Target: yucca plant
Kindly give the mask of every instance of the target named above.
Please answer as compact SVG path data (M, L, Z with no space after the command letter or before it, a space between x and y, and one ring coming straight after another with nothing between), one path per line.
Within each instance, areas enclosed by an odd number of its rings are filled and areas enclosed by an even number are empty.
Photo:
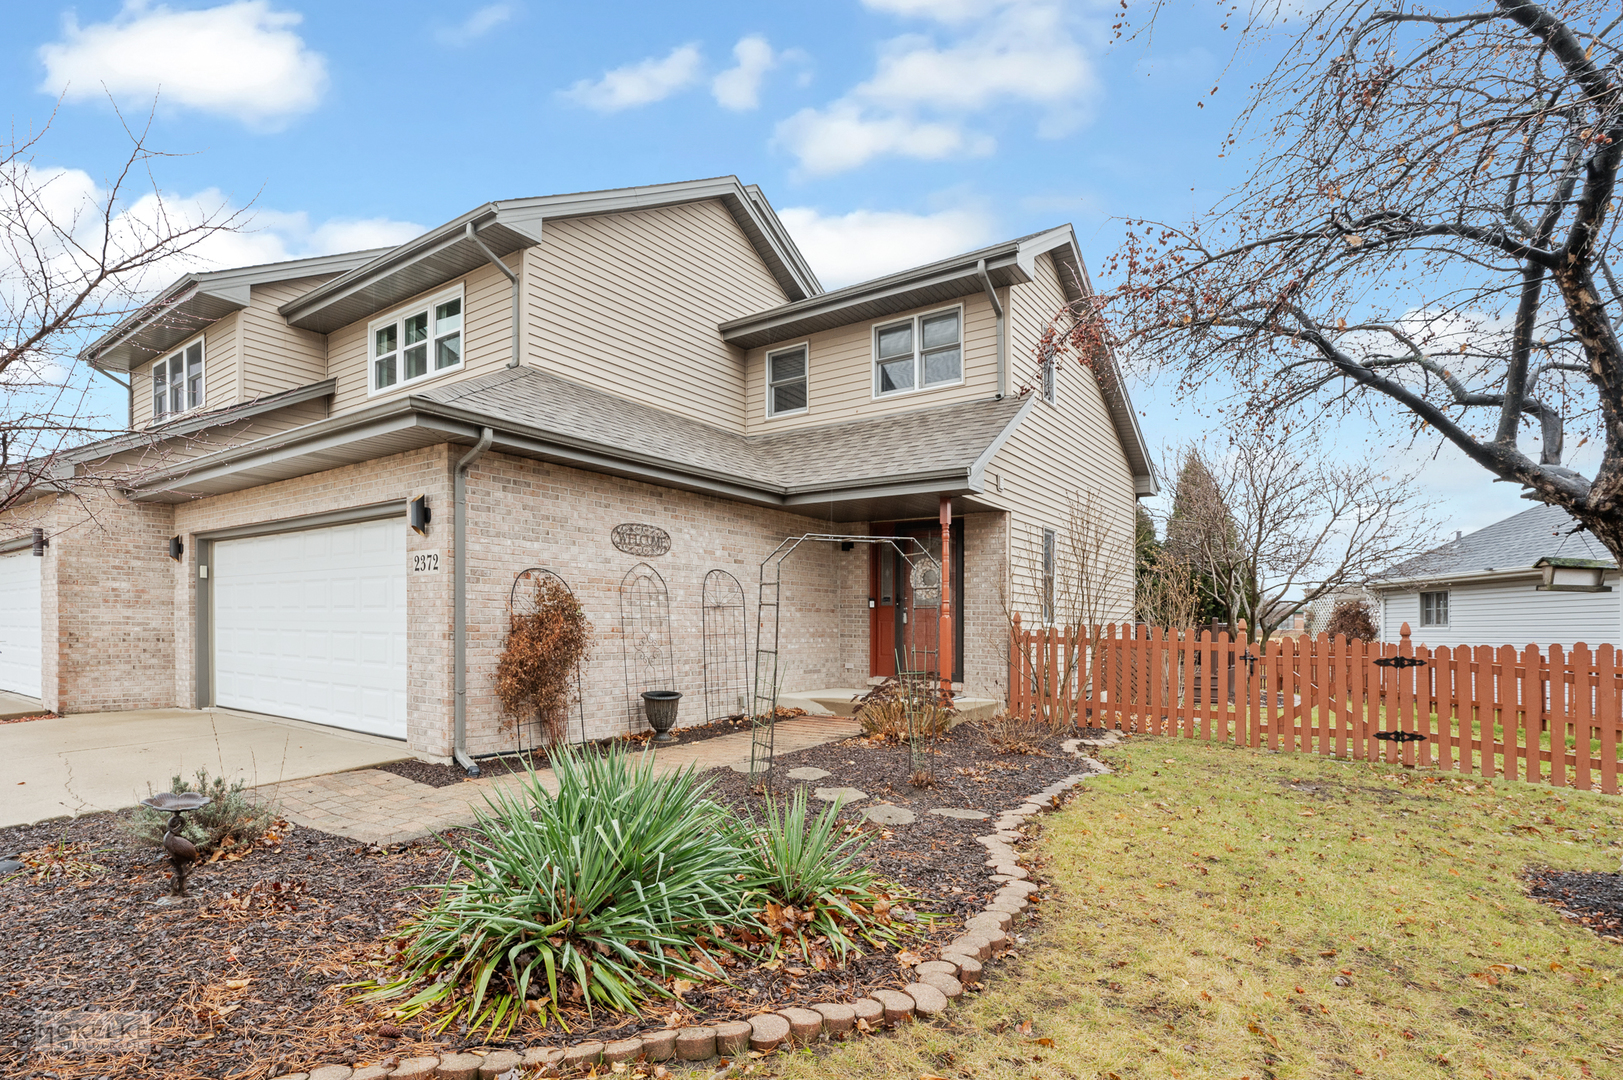
M708 786L690 769L657 776L651 755L633 756L619 749L596 755L559 746L551 756L559 792L550 795L533 771L520 790L489 795L464 846L453 851L455 869L435 903L400 931L402 975L362 995L373 1001L404 999L394 1010L402 1019L433 1009L437 1031L462 1018L472 1030L511 1031L529 1000L546 994L539 1007L556 1016L566 981L577 987L589 1011L595 1003L632 1012L648 996L668 995L664 980L674 975L710 979L719 968L700 969L695 963L708 955L700 939L714 939L716 925L734 925L741 917L746 863L722 808L705 796Z
M806 790L802 785L782 806L769 796L764 807L764 820L743 826L749 839L743 846L749 866L746 882L757 903L755 915L774 940L793 937L803 957L809 957L810 941L823 936L837 960L858 949L858 938L874 945L895 943L898 932L888 913L894 897L872 871L857 861L870 839L861 833L844 834L838 818L841 803L830 804L809 821Z

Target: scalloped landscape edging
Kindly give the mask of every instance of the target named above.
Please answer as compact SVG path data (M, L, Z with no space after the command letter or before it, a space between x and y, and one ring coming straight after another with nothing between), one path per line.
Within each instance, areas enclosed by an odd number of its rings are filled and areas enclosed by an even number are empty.
M325 1065L275 1078L281 1080L499 1080L561 1075L564 1071L601 1063L648 1061L698 1062L719 1056L734 1057L750 1051L769 1052L781 1046L803 1046L822 1038L842 1038L853 1031L870 1032L938 1015L969 986L981 982L984 961L999 957L1010 949L1012 921L1030 906L1029 896L1037 890L1013 845L1023 839L1018 827L1030 816L1056 807L1059 796L1090 777L1111 772L1098 760L1085 757L1082 747L1109 747L1122 740L1112 731L1103 739L1068 739L1060 749L1088 762L1089 768L1059 780L996 817L992 834L976 838L987 850L986 864L999 888L979 913L966 920L965 932L939 950L940 958L915 965L915 980L902 990L881 989L854 1003L818 1002L805 1007L789 1006L742 1021L659 1031L611 1043L591 1039L574 1045L404 1058L391 1065Z

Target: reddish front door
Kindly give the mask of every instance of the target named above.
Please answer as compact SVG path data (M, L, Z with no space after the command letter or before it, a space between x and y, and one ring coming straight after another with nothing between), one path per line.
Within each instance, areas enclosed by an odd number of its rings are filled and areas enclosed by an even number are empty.
M937 647L940 595L939 574L923 561L910 562L891 544L872 544L871 550L870 675L887 677L897 674L898 660L906 670L934 672L938 671ZM894 531L899 547L915 556L921 545L939 565L940 529L921 526L903 526ZM873 535L892 534L891 525L875 525Z
M897 627L900 621L897 564L900 557L890 544L870 544L871 573L870 594L870 675L888 677L896 673ZM876 535L888 530L887 526L875 526Z

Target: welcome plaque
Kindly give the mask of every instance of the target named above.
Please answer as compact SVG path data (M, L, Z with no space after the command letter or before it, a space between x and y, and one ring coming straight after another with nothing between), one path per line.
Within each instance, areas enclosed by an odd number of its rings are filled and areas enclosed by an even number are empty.
M664 530L651 524L641 523L622 523L611 529L611 541L614 547L625 553L645 557L661 556L669 552L671 543L670 535Z

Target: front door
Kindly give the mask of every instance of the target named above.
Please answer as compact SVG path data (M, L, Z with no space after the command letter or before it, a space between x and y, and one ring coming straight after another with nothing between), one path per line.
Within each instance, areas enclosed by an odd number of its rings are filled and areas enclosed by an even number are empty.
M871 544L870 675L885 677L896 675L899 663L904 670L939 673L938 646L941 593L939 571L941 533L938 525L874 525L873 534L897 536L899 548L915 556L921 544L935 564L919 559L912 563L889 544ZM960 542L955 542L955 555L962 550ZM954 573L955 584L962 575Z

